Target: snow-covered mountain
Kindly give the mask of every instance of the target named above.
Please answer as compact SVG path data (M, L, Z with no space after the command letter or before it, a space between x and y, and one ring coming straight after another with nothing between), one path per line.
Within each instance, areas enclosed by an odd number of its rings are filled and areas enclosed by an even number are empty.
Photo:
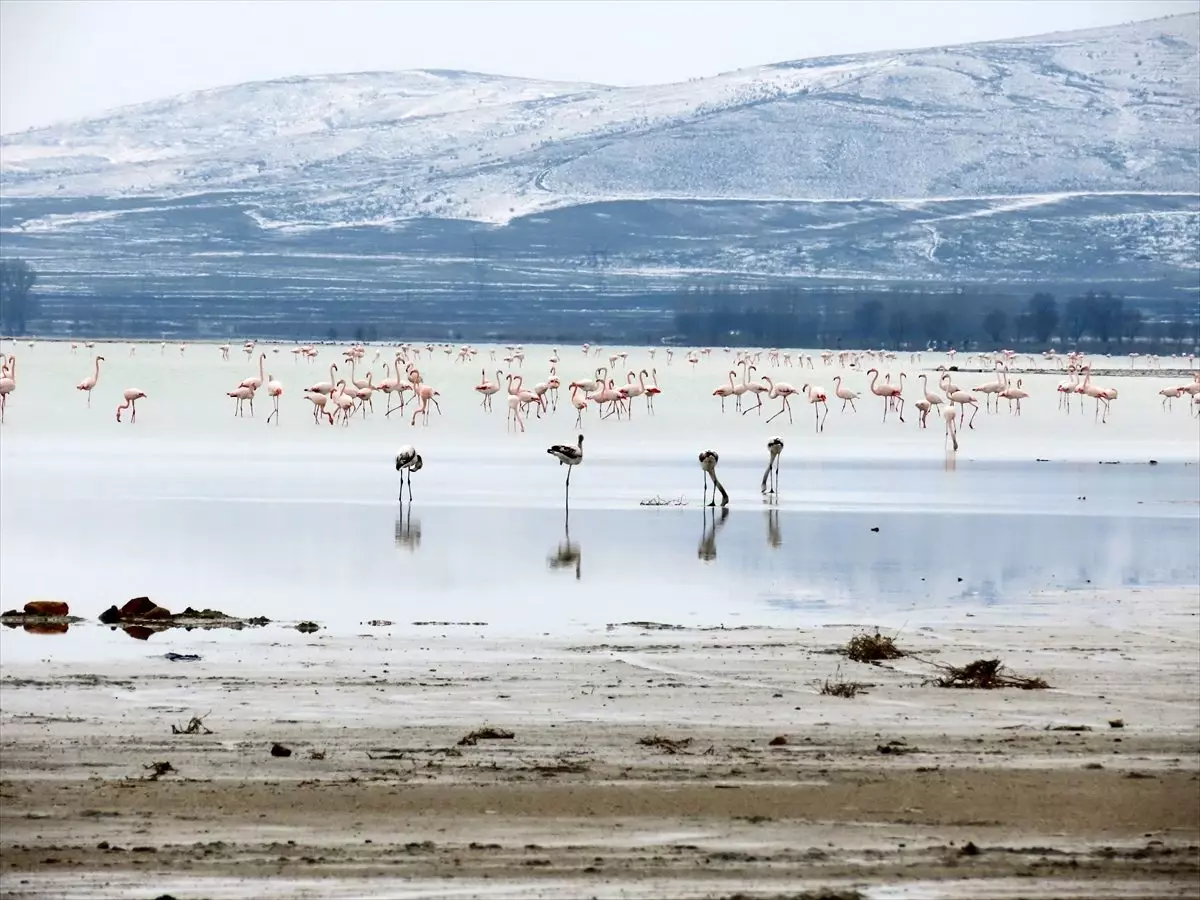
M533 81L462 72L420 71L300 77L214 89L116 110L100 117L0 137L0 243L55 270L65 241L119 254L130 245L202 268L215 258L272 256L287 247L332 250L355 233L351 255L363 261L382 251L448 254L479 268L479 234L514 257L575 273L598 245L612 271L662 276L684 272L927 280L1072 278L1091 269L1116 280L1195 275L1200 234L1200 15L1185 15L1116 27L934 49L821 58L758 67L678 84L628 88Z

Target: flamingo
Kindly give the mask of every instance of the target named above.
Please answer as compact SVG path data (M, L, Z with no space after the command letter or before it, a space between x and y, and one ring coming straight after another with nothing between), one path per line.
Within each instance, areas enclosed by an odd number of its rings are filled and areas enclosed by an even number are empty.
M269 424L273 416L278 426L279 422L279 397L284 393L282 384L274 380L273 375L269 374L267 386L268 395L273 399L273 411L269 416L267 422Z
M652 368L651 373L653 384L646 387L646 400L649 414L654 414L654 398L662 393L657 381L656 369Z
M932 404L926 400L922 399L913 403L919 412L919 427L923 428L927 428L927 418L928 414L932 408Z
M841 411L843 414L847 404L849 404L853 412L857 411L854 402L859 397L858 393L842 386L842 376L839 375L834 377L835 389L835 395L844 402Z
M136 419L136 400L146 398L146 395L142 390L130 388L123 391L123 396L124 402L116 407L116 419L120 423L122 411L128 407L130 410L130 424L134 423Z
M15 374L16 357L13 355L8 357L8 362L6 366L0 367L0 424L3 424L6 405L8 397L16 389Z
M866 373L873 376L870 382L870 390L874 394L885 399L883 421L886 422L886 418L889 407L895 399L899 401L899 419L903 424L903 408L902 387L905 374L901 373L901 383L899 387L886 384L877 386L876 382L879 376L878 369L872 368Z
M266 357L266 353L261 353L259 358L260 362L259 367L260 371L258 376L253 376L240 382L239 387L246 387L255 391L262 386L264 379L263 371Z
M329 398L327 395L316 392L308 392L304 394L304 398L310 401L313 405L313 412L314 424L319 424L318 415L323 412L329 420L329 424L333 423L332 415L324 410Z
M779 459L784 447L784 443L781 437L774 437L768 441L767 446L769 457L768 465L764 473L761 485L761 493L777 494ZM771 478L774 471L773 483L768 491L768 482Z
M508 425L508 419L513 420L519 426L521 431L524 432L525 428L523 421L520 416L520 409L522 402L518 395L510 395L508 398L508 407L509 411L506 420L506 429ZM577 415L577 427L579 418Z
M934 407L940 407L943 402L943 398L928 389L927 374L923 373L918 377L922 384L922 391L927 408L924 412L927 416L928 411Z
M1056 390L1059 395L1059 409L1065 409L1069 414L1070 406L1069 396L1075 392L1078 385L1076 369L1073 363L1069 368L1067 380L1060 381L1056 388Z
M486 379L486 371L484 368L481 372L481 380L479 384L474 387L475 391L482 395L483 399L481 405L486 411L492 411L492 396L500 391L500 379L502 374L498 369L496 382L491 382Z
M717 396L721 398L721 404L722 412L725 413L725 399L735 393L735 387L734 380L736 372L732 370L728 373L729 385L722 384L712 392L712 396ZM740 395L739 393L737 403L740 404Z
M999 378L985 383L976 387L975 393L985 393L985 407L988 412L991 412L990 404L992 395L998 395L1007 388L1007 384L1002 361L997 361L995 365L995 369L999 374ZM999 397L997 396L997 410Z
M1021 413L1021 399L1027 399L1030 395L1022 389L1022 379L1019 378L1015 387L1007 385L997 396L997 409L999 400L1002 397L1009 400L1010 409L1012 406L1015 400L1015 414L1019 416Z
M582 427L582 415L587 403L586 397L582 398L578 396L580 388L576 386L571 389L570 399L572 404L577 411L577 417L575 425L576 428Z
M403 501L404 475L407 470L408 474L409 500L412 501L411 478L412 472L419 471L423 466L423 459L412 445L403 445L399 450L395 459L395 468L400 474L400 493L397 501Z
M336 386L334 381L337 368L337 364L331 364L330 369L330 380L327 382L319 382L304 389L308 392L312 392L324 395L331 395L334 391Z
M1096 399L1096 417L1100 416L1101 403L1104 408L1104 415L1100 422L1106 423L1107 417L1111 400L1116 399L1118 395L1116 388L1104 388L1090 384L1091 372L1091 365L1084 366L1085 379L1078 389L1081 393Z
M776 382L768 376L764 375L761 380L769 386L768 399L780 398L782 402L781 409L766 420L767 424L786 411L789 416L789 424L793 421L788 397L798 393L793 386L785 382Z
M415 389L415 395L420 400L420 405L414 413L410 425L415 425L415 421L418 415L424 413L423 424L428 424L428 405L431 401L441 415L440 406L436 398L440 396L440 392L425 384L418 384Z
M584 457L583 452L584 435L578 434L576 445L557 444L547 448L547 453L558 459L561 465L568 466L565 484L565 495L566 501L569 505L569 487L572 468L582 463Z
M1157 393L1163 397L1162 404L1163 411L1173 408L1173 399L1179 398L1183 394L1187 393L1187 389L1185 385L1182 387L1166 388L1162 389Z
M253 402L255 390L247 385L242 385L227 393L227 396L236 399L235 410L234 416L244 416L243 405L246 400L250 401L251 416L254 416L253 407Z
M956 389L947 393L947 398L951 406L955 403L959 404L962 413L965 417L965 405L971 405L974 407L972 415L970 419L967 423L968 427L973 429L973 420L978 410L977 400L973 395L966 391Z
M716 475L716 467L719 461L719 456L717 452L712 450L704 450L699 455L699 463L702 470L704 481L704 496L701 505L716 506L716 491L720 491L722 498L722 507L728 506L729 496ZM708 503L704 503L707 499L707 487L710 477L714 486L713 500Z
M749 373L756 371L755 365L750 365L745 369L744 382L747 391L754 394L756 402L756 406L743 409L743 415L752 410L758 410L760 417L762 404L761 394L769 392L767 386L761 381L751 381L748 377Z
M87 391L87 405L90 409L91 392L98 382L100 363L106 359L101 355L95 358L95 366L93 374L86 377L76 386L78 390Z
M955 420L957 415L952 401L943 413L943 416L946 428L946 436L951 440L953 449L957 453L958 445ZM971 402L975 404L975 412L977 412L977 403L972 397Z
M827 395L822 387L814 385L806 384L802 386L801 390L807 393L808 402L814 407L814 412L816 419L816 431L819 432L823 431L823 423L824 419L820 414L818 406L825 405L825 416L828 415Z

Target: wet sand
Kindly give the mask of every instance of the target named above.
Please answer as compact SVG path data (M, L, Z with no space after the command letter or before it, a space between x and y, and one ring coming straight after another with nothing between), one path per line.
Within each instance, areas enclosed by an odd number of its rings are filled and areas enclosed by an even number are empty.
M1072 594L1070 622L1008 626L1002 609L905 627L896 643L919 656L876 665L849 662L835 651L869 622L810 628L683 629L620 625L568 637L503 638L480 626L361 626L358 634L297 634L273 625L226 642L197 635L198 662L168 661L151 639L142 660L98 663L52 659L3 667L0 748L0 897L531 897L584 896L773 897L831 890L867 897L1195 897L1200 883L1200 637L1196 589ZM954 690L923 684L936 663L959 664L999 656L1015 674L1045 677L1051 690ZM832 677L868 685L853 699L820 695L819 685ZM512 738L459 742L484 725L512 731ZM197 714L212 734L171 734ZM154 779L147 765L169 761L173 770ZM679 744L647 747L638 741L657 735ZM274 741L293 749L290 758L270 755Z

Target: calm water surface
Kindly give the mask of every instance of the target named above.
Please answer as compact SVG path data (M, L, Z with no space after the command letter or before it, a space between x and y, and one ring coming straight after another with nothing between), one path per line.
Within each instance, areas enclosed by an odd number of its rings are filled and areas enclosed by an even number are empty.
M586 421L588 459L573 475L569 514L564 509L563 474L544 447L574 435L570 405L517 436L504 432L502 403L489 418L470 394L475 372L439 360L446 414L425 429L379 415L345 429L313 426L306 401L289 394L284 427L267 429L262 396L258 420L235 420L217 388L203 394L196 384L245 377L244 365L162 358L120 362L157 388L133 428L116 425L107 397L89 410L37 349L31 353L0 442L0 604L9 609L35 598L62 598L87 619L142 593L176 611L188 605L288 621L314 619L334 633L359 633L367 620L486 622L488 635L559 633L636 619L695 625L763 624L801 626L837 621L892 621L908 612L942 610L952 617L1000 607L1018 621L1046 613L1043 592L1148 586L1192 586L1200 582L1200 467L1186 463L1191 440L1186 412L1131 411L1143 424L1104 431L1089 419L1058 417L1048 398L1021 418L981 414L956 461L944 458L939 424L926 431L833 412L820 438L803 415L792 425L721 416L700 373L673 371L685 415L659 398L660 415L625 423ZM60 645L99 655L125 636L88 624L56 638L0 629L0 651L7 660L44 656ZM1066 447L1068 460L1097 435L1131 452L1119 466L1075 461L1034 462L1020 430L1033 446ZM710 445L721 449L720 476L733 497L729 510L702 510L696 451ZM406 440L418 443L428 463L414 479L414 502L398 504L393 448ZM777 503L760 496L764 437L777 432L787 440ZM321 366L296 365L276 362L292 385L327 377ZM1151 467L1156 445L1137 430L1162 430L1176 450ZM152 637L155 648L185 647L199 635L173 632ZM684 500L685 506L642 507L650 497ZM220 632L203 639L247 642L249 633ZM976 452L985 439L1003 448L991 458ZM273 628L274 641L296 634ZM115 393L130 377L107 384ZM1069 599L1056 612L1069 619Z

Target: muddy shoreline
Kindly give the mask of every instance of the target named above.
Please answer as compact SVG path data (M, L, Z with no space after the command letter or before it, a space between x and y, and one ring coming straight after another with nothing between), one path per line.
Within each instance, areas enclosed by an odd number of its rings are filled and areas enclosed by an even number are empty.
M990 621L907 627L896 642L924 659L955 664L997 656L1013 671L1047 679L1050 690L957 690L928 685L929 665L907 657L879 665L851 662L836 652L869 623L802 629L743 628L715 631L617 626L581 637L502 638L476 626L362 628L359 635L242 633L234 650L215 635L196 635L199 661L167 661L149 644L145 659L111 662L57 660L4 666L0 683L0 893L1 897L469 897L601 896L778 897L830 889L864 897L945 896L1057 896L1189 897L1200 887L1200 645L1194 589L1084 596L1074 621L1012 627ZM852 679L866 686L853 698L823 696L819 686L829 678ZM1135 624L1107 625L1114 603L1137 611ZM485 725L513 736L459 743ZM194 716L204 718L195 734L174 734ZM272 757L275 742L293 753Z

